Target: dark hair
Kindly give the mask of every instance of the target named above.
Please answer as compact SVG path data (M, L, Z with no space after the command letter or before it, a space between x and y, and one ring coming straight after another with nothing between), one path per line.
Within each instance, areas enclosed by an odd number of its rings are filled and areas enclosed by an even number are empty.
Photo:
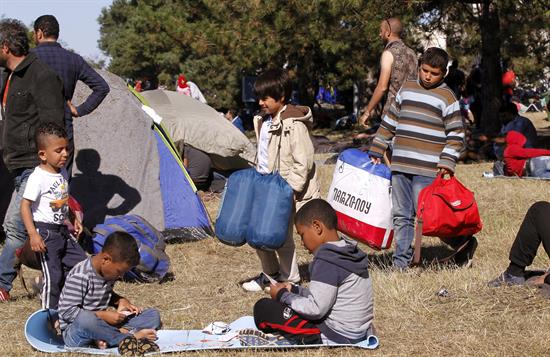
M46 38L54 37L56 40L59 36L59 24L56 18L52 15L42 15L35 20L34 25L34 31L36 32L39 30L41 30Z
M272 97L274 100L279 101L284 97L284 101L286 104L290 100L292 93L292 83L288 72L282 69L272 69L264 72L255 80L254 88L257 98L262 99L268 97Z
M315 219L321 222L329 229L336 229L338 222L336 212L328 202L322 199L313 199L305 204L295 215L295 224L310 226Z
M449 56L446 51L440 48L436 47L430 47L423 53L419 59L420 65L425 64L435 68L440 68L444 75L447 71L447 67L449 60Z
M48 136L55 136L59 138L68 138L66 130L61 126L53 122L46 122L39 125L35 132L35 142L38 149L44 148L45 142L45 138Z
M102 249L102 252L108 253L112 258L114 263L127 263L129 266L134 267L138 265L140 261L139 249L136 240L129 234L125 232L121 232L117 231L110 234L106 239Z
M29 43L27 35L27 29L24 24L20 21L15 19L4 19L0 21L0 46L7 46L14 55L18 57L27 55L29 51Z
M514 115L514 116L518 114L518 110L516 104L515 104L511 102L507 102L502 104L499 110L499 113L508 113Z

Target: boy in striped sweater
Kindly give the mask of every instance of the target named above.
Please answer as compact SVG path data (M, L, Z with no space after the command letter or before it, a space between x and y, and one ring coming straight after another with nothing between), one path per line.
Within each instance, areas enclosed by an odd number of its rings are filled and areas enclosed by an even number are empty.
M418 79L406 81L398 92L395 102L383 119L370 148L369 154L373 162L380 163L381 159L393 140L393 150L391 159L392 181L393 221L396 240L396 245L393 257L393 266L398 269L408 268L412 258L412 243L414 236L414 226L419 192L431 183L437 175L453 175L456 163L464 146L464 129L459 104L452 90L443 82L449 59L448 54L440 48L433 47L426 50L420 58ZM458 237L444 241L454 248L462 247L461 251L455 255L455 262L460 265L469 265L477 245L475 237Z
M95 345L100 348L117 347L120 355L141 355L151 352L158 352L159 348L153 341L157 339L156 332L161 324L159 311L155 309L143 309L134 305L127 299L115 293L113 287L116 281L132 268L139 264L140 256L136 240L126 232L115 232L107 237L101 252L79 263L70 271L62 291L59 304L59 318L65 344L70 347L79 347Z

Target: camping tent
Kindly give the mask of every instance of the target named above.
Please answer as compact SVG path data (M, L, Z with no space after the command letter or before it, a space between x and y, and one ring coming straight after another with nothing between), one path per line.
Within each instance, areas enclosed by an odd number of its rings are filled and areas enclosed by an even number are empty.
M162 123L178 149L181 153L184 143L209 154L214 168L220 170L232 170L250 167L255 160L256 150L254 146L243 133L238 130L234 125L212 108L188 96L173 91L161 90L153 90L140 93L148 103L162 119Z
M84 226L91 227L103 222L106 217L129 213L140 215L146 219L169 239L174 238L198 239L212 234L211 224L207 213L169 138L163 131L142 108L142 104L136 95L129 90L124 80L106 71L99 71L110 87L110 92L101 105L89 115L74 119L75 145L75 166L69 192L82 204L84 211ZM90 90L79 82L73 102L79 103L89 94Z

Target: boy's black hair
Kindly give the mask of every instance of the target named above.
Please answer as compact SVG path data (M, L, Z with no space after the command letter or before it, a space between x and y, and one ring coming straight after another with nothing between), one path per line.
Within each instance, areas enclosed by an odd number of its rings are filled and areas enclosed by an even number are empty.
M271 97L275 100L278 101L282 99L284 103L289 103L292 93L292 82L287 71L282 69L272 69L264 72L255 80L254 88L257 99L262 99L267 97Z
M310 226L314 220L318 220L324 224L326 228L331 229L337 229L338 221L337 217L336 212L328 202L322 199L313 199L305 204L296 214L294 219L296 225L300 224L301 225Z
M56 18L52 15L42 15L35 20L34 25L34 31L36 32L39 30L41 30L46 38L54 37L56 40L59 36L59 24Z
M127 263L129 266L134 267L138 265L140 261L139 249L136 240L129 234L125 232L120 232L116 231L109 235L106 239L101 252L108 253L112 258L114 263Z
M27 35L27 29L24 24L20 21L15 19L2 19L0 22L0 46L6 45L12 53L16 56L23 56L28 54L29 50L29 43Z
M444 75L447 71L447 67L449 60L449 56L446 51L440 48L436 47L430 47L421 55L419 61L421 65L426 64L432 67L441 69L441 70Z
M51 122L46 122L41 124L40 124L36 130L35 135L35 142L38 149L44 149L45 141L46 136L55 136L59 138L63 138L67 139L68 137L66 130L61 126L55 123Z

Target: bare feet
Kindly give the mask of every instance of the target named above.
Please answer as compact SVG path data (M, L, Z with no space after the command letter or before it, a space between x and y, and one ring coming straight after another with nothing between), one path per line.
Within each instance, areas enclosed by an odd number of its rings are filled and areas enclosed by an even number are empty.
M101 340L96 340L96 344L98 349L106 349L107 347L107 345L105 341Z
M135 338L139 340L142 339L146 339L150 341L155 341L157 338L156 330L152 329L143 329L134 333Z

